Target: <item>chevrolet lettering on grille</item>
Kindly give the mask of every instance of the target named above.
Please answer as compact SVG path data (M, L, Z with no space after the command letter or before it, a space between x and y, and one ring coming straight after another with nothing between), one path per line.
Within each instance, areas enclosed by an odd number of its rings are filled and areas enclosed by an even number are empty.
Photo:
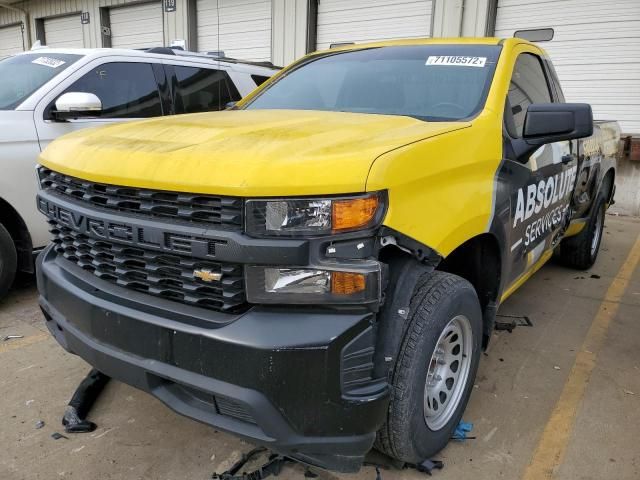
M168 232L151 226L142 226L121 222L112 222L104 219L94 218L62 207L39 196L38 201L38 209L51 219L76 231L100 239L111 240L150 249L191 255L202 258L211 257L215 258L216 245L226 245L226 241L207 238L200 238L177 233Z

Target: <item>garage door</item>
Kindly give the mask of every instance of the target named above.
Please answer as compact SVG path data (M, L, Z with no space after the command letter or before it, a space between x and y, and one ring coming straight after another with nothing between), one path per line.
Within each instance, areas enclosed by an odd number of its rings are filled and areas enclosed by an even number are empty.
M21 26L19 25L8 26L0 27L0 58L4 57L11 54L23 51L23 40Z
M67 48L81 48L84 46L81 19L79 14L44 19L44 36L46 45L50 47Z
M555 33L553 41L540 44L549 54L555 64L567 101L592 103L596 119L619 119L624 133L640 134L640 2L636 0L618 0L613 4L605 0L565 0L561 1L499 0L496 21L496 37L510 37L518 29L552 27Z
M228 57L250 60L271 61L271 0L197 0L197 47L200 52L223 50Z
M343 0L319 0L317 26L317 50L329 48L330 44L342 42L354 42L358 43L388 39L427 37L431 35L432 7L432 0L355 0L351 1Z
M109 9L109 13L111 33L111 46L114 48L146 48L159 47L164 45L163 23L161 2L146 3Z

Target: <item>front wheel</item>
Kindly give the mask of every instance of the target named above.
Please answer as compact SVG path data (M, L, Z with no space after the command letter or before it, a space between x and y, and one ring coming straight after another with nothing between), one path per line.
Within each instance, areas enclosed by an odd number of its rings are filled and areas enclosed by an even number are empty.
M376 446L385 453L403 462L418 463L429 458L446 446L465 409L471 393L480 358L482 329L482 315L476 292L470 283L458 276L441 272L433 272L420 279L415 287L410 306L410 316L392 376L392 394L386 422L378 433Z

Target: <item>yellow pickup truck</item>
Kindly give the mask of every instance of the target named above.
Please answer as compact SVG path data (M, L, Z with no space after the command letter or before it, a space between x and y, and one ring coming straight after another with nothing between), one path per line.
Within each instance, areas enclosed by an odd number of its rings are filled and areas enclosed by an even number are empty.
M52 243L38 258L38 289L47 326L60 344L106 374L150 393L176 411L311 465L341 471L356 471L373 445L398 460L417 464L445 447L470 398L482 348L489 342L499 305L553 255L570 267L586 269L596 261L607 207L613 202L618 129L616 122L593 122L590 105L566 103L552 63L540 47L521 39L480 38L397 41L347 46L307 55L272 78L230 110L141 121L78 132L54 141L40 157L38 207L51 224Z

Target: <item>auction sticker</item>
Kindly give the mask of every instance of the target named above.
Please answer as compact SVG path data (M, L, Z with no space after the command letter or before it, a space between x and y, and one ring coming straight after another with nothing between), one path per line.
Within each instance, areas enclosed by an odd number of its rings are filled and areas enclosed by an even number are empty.
M38 57L38 58L32 61L31 63L46 66L52 68L57 68L66 63L65 61L53 58L47 57Z
M480 67L484 67L487 59L486 57L469 56L429 56L426 61L426 65L434 65L457 66Z

